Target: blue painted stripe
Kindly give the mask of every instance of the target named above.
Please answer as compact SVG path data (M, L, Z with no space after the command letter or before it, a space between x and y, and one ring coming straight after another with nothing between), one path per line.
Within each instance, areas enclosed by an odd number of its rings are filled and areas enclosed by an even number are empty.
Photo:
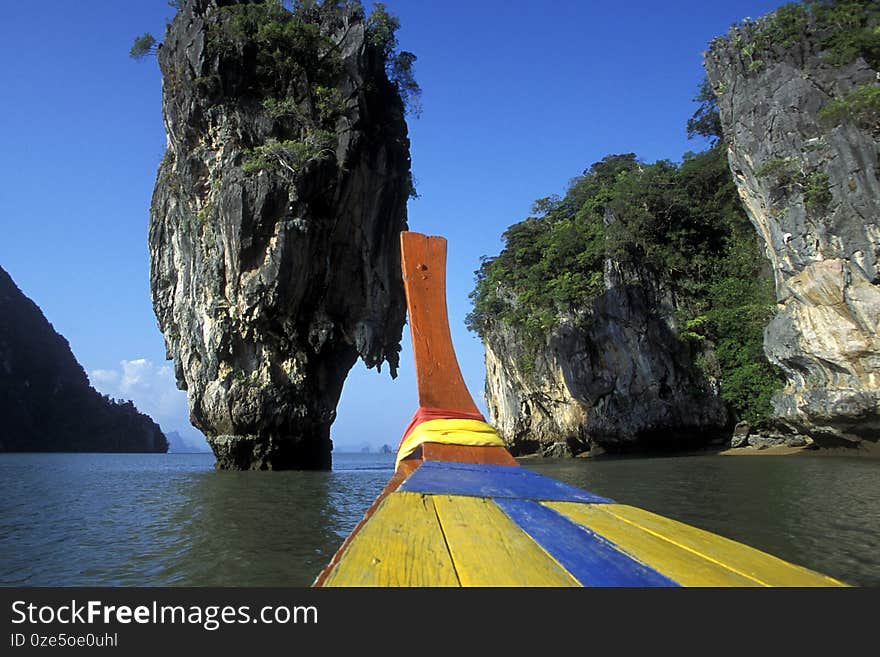
M443 494L501 498L516 498L549 501L566 501L592 503L610 503L610 500L518 466L512 466L429 461L421 464L398 490L430 494Z
M498 499L494 500L507 514L514 521L584 586L597 587L676 587L677 583L619 550L605 539L584 527L577 525L554 510L530 500Z

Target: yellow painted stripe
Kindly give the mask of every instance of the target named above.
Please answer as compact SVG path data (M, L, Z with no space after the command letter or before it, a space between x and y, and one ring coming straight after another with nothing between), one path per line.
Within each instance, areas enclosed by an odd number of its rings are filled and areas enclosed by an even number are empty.
M746 545L674 520L629 505L609 504L602 506L606 513L718 565L741 576L753 580L757 585L802 587L817 586L846 586L846 584L827 576L788 562Z
M410 586L460 586L453 565L432 500L427 496L416 493L395 492L387 496L367 522L355 536L326 580L323 586L342 586L347 587L364 586L387 587Z
M430 442L453 445L474 446L506 446L503 441L492 426L484 422L470 419L436 419L422 422L415 427L405 438L399 447L396 459L395 470L402 459L412 454L423 442Z
M565 502L549 502L544 505L554 509L574 522L589 529L610 541L617 547L639 561L684 586L758 586L758 582L735 572L698 554L673 543L666 539L623 520L605 511L606 504L599 505Z
M537 587L548 586L576 586L580 585L567 571L515 523L492 500L475 497L436 495L433 500L462 586Z

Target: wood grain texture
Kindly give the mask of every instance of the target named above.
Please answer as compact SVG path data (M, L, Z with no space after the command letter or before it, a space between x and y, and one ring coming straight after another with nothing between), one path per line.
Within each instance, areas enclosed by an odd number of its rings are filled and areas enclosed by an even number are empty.
M504 447L486 446L469 446L449 445L429 442L422 444L422 459L429 461L443 461L469 463L481 463L501 465L518 466L518 463Z
M460 585L431 498L423 495L395 492L386 496L370 519L353 538L338 562L322 583L326 587L340 586L351 587L420 587L429 586L452 587Z
M402 272L406 295L420 406L460 410L466 412L479 413L463 379L455 353L449 327L446 300L446 252L447 244L445 238L404 231L401 235L401 248Z
M495 501L505 513L584 586L597 587L678 587L677 583L621 551L593 532L572 522L554 510L533 501L516 499L499 499Z
M488 586L511 587L542 586L579 586L578 582L557 562L518 526L490 499L456 496L432 496L434 503L460 581L463 586Z
M554 509L581 526L587 527L639 561L649 566L683 586L703 587L735 586L740 587L759 586L759 582L731 570L718 562L709 560L702 555L686 549L663 537L623 520L606 510L617 505L596 505L562 502L546 502L545 506Z
M509 498L596 503L609 503L609 500L519 466L449 462L425 461L399 488L403 491L437 494L464 495L493 498Z
M317 587L322 587L330 573L336 566L354 538L374 514L385 497L397 490L402 483L422 462L413 460L401 462L397 470L366 512L364 516L336 552L327 565L319 574L312 586Z
M788 562L743 544L680 522L632 506L615 504L606 506L606 512L647 532L651 533L753 581L757 584L765 586L807 587L812 586L847 586L832 578Z

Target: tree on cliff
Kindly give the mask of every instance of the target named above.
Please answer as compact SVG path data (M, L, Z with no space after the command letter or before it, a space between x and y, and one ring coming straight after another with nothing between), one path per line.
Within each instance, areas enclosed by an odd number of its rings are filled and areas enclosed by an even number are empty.
M700 136L710 139L713 145L723 137L720 117L718 109L716 95L709 82L708 78L704 77L693 100L700 105L693 115L687 122L687 133L689 138L694 138Z
M375 4L367 24L370 31L370 41L383 51L387 64L386 68L390 80L395 83L402 99L409 112L418 117L421 113L421 89L414 77L414 64L417 59L416 55L408 51L398 51L398 45L396 33L400 26L399 18L388 13L385 4L380 2Z
M135 38L129 53L131 58L140 60L146 57L146 56L155 54L157 46L156 38L148 32L140 36Z
M288 60L287 66L298 65L294 60L312 50L315 34L308 26L319 24L323 20L346 11L364 12L359 0L324 0L295 0L290 11L278 0L264 0L249 8L246 3L231 8L240 15L230 25L239 38L244 35L248 24L259 33L250 35L271 45L275 54ZM420 86L415 78L414 67L417 57L413 52L399 50L396 33L400 26L399 18L388 12L384 3L379 2L374 5L367 22L370 44L378 49L382 54L389 80L395 84L408 113L418 117L422 111ZM155 54L160 43L149 31L134 39L129 55L132 59L141 60ZM328 44L318 60L324 59L340 45ZM183 4L178 0L172 0L169 5L178 10ZM279 35L287 38L287 44L278 43Z

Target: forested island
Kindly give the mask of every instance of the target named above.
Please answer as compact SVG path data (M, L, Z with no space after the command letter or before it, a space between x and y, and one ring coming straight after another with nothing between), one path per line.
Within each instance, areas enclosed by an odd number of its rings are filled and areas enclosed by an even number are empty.
M702 153L686 153L682 161L641 162L635 153L609 155L576 178L565 194L536 200L531 216L507 229L502 253L485 259L478 273L469 324L486 346L486 397L492 419L516 453L575 454L695 446L729 441L735 426L734 444L857 445L880 438L880 341L876 319L880 316L880 185L877 175L880 116L880 6L865 0L788 4L756 21L745 21L711 42L705 56L706 77L695 100L701 105L686 127L691 136L708 137L714 145Z
M66 339L53 328L37 305L23 294L6 271L0 267L0 428L0 452L167 452L168 443L158 424L141 412L129 400L114 400L98 392L90 385L85 372L74 356Z

